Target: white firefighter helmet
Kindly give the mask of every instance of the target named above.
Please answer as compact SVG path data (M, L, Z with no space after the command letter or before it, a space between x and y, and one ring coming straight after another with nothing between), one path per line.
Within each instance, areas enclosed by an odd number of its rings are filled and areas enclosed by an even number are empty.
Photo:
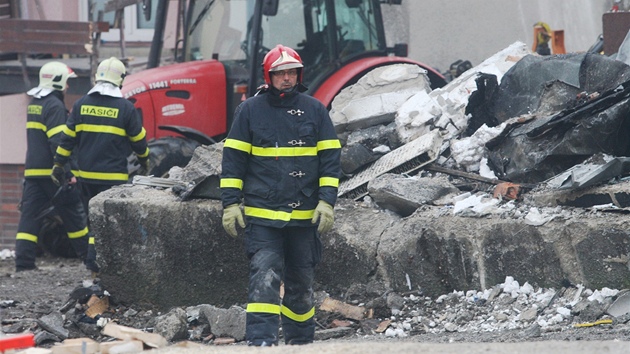
M99 65L96 72L95 78L95 82L99 82L103 81L111 83L118 87L122 87L123 80L126 75L126 69L124 64L118 59L114 57L110 57L110 58L102 61Z
M54 61L45 64L40 68L39 75L39 88L62 91L66 89L68 78L76 78L77 76L72 69L63 63Z

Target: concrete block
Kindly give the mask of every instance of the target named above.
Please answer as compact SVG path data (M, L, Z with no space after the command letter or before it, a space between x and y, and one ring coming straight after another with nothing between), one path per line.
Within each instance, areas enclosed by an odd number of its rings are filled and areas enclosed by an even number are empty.
M90 211L91 227L96 236L97 260L101 267L100 276L103 284L116 300L131 303L150 303L164 310L177 306L206 303L227 307L235 303L246 301L247 290L248 264L241 239L233 239L225 233L221 224L222 208L220 202L215 200L193 200L181 203L172 192L147 187L125 185L112 188L91 200Z

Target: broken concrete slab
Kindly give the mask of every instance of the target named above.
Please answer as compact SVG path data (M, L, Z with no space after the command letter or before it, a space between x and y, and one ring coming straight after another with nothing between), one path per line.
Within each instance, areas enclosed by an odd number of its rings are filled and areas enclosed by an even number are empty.
M445 142L456 137L466 129L468 119L465 114L465 110L470 95L476 88L475 79L479 73L486 73L496 75L499 81L503 75L517 62L523 57L531 52L527 45L521 42L515 42L466 72L443 87L431 91L427 97L421 93L412 97L408 100L417 100L418 102L405 102L396 115L396 124L399 135L404 143L408 143L419 136L425 134L428 126L442 130Z
M115 187L91 201L90 212L91 227L95 232L102 282L118 301L129 303L142 303L146 301L167 310L174 306L208 303L218 306L228 307L236 302L246 302L248 268L241 240L233 239L226 234L221 223L222 208L219 201L213 200L207 202L199 199L183 202L170 191L160 190L142 186L123 185Z
M455 289L470 289L479 284L480 274L473 256L475 251L471 240L465 238L473 229L470 224L452 223L448 219L442 220L418 214L414 214L388 228L381 238L378 252L379 274L389 286L397 291L402 292L420 289L425 294L440 294L447 293ZM463 227L469 230L452 230L451 227Z
M318 269L316 279L319 288L342 293L355 283L367 283L373 280L381 281L394 291L405 292L421 288L426 295L444 294L456 289L476 289L494 285L509 275L541 287L555 287L564 279L587 286L630 287L630 269L627 264L612 261L630 253L630 221L600 212L596 217L585 218L583 213L561 214L541 226L528 225L522 214L489 214L484 218L453 215L444 211L444 207L423 206L421 210L404 219L387 212L348 200L341 200L336 208L336 224L332 231L323 237L323 260ZM163 309L185 305L210 304L223 307L245 302L247 290L247 262L240 240L235 240L226 235L221 226L221 204L214 200L196 200L182 202L168 191L136 186L124 186L113 188L96 196L91 203L92 228L97 236L96 242L103 286L119 301L152 304Z
M420 205L429 204L436 200L450 196L453 197L461 193L459 189L450 183L446 177L439 177L425 178L413 176L414 177L408 177L401 175L388 173L375 178L368 183L368 193L380 208L391 210L404 217L411 215Z
M221 193L220 186L221 163L223 147L223 142L210 145L202 145L196 148L190 161L185 167L181 168L177 166L173 167L169 172L169 179L181 182L183 186L173 189L182 200L198 198L203 198L220 199Z
M415 94L422 91L427 92L431 91L430 82L425 70L416 65L410 64L395 64L376 68L365 75L355 84L344 89L337 95L331 104L330 116L338 132L346 130L351 131L380 124L387 124L393 122L395 118L395 113L402 103Z

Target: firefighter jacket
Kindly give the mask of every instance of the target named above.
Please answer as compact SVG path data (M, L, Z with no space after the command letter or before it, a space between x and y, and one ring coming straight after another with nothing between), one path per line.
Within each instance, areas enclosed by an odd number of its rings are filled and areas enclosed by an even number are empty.
M95 92L84 96L75 102L63 133L63 137L55 156L55 161L64 165L73 151L77 156L80 178L84 183L115 185L128 182L127 158L133 151L140 158L148 158L149 151L146 139L146 133L139 116L131 102L121 97L113 97Z
M311 220L319 200L323 200L334 206L340 177L340 162L341 146L326 108L313 97L299 93L280 99L273 91L247 99L236 110L233 124L224 145L222 166L221 185L223 206L238 204L244 199L244 212L249 222L260 225L273 227L296 226L312 226Z
M27 133L27 150L24 175L27 178L43 178L50 179L51 171L53 164L53 159L55 151L61 139L63 130L68 116L68 112L63 102L63 93L59 91L54 91L47 95L39 98L33 98L27 108L27 121L26 125Z

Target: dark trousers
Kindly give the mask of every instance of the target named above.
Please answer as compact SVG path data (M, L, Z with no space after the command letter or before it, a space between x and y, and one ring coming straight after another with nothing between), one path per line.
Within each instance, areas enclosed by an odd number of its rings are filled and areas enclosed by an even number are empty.
M280 320L282 321L284 339L287 344L304 344L313 342L315 328L313 292L314 269L321 259L322 246L316 227L286 227L280 229L251 224L246 227L245 245L250 264L248 302L246 320L246 340L250 345L277 344ZM280 283L284 281L284 298L280 299Z
M81 183L81 188L82 194L83 204L88 216L89 221L89 203L92 198L98 194L111 188L114 185L108 184L101 184L85 183ZM86 266L92 271L97 273L101 270L96 261L96 257L95 236L93 232L90 232L89 237L89 242L87 255Z
M87 258L88 238L87 216L81 200L80 192L75 185L69 185L61 189L48 178L27 178L24 183L21 207L21 212L16 239L16 270L34 269L37 252L37 246L43 224L42 213L52 205L63 222L63 226L78 257L83 261Z

